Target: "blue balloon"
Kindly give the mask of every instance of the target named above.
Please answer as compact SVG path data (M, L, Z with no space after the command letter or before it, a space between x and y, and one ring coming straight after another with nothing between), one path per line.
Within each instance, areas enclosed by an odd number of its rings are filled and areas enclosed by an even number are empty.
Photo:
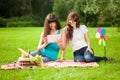
M102 29L102 35L103 37L106 33L106 29Z

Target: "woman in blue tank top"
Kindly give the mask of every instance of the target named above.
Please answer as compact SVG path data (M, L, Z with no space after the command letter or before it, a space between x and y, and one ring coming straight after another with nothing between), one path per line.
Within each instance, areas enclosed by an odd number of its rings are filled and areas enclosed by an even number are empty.
M53 35L57 34L58 35L62 35L61 32L61 28L60 23L58 19L54 14L50 13L46 16L44 24L44 30L41 35L40 40L38 47L38 50L35 51L30 54L33 56L37 55L37 54L42 56L43 62L46 62L53 61L57 60L58 54L60 49L64 50L65 49L63 45L62 46L62 42L66 43L61 39L59 41L58 39L54 42L50 42L48 43L47 35Z

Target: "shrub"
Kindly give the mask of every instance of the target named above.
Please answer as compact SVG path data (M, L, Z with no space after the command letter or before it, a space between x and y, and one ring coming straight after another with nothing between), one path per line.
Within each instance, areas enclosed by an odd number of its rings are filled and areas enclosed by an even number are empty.
M43 26L44 22L42 21L44 21L42 17L38 16L24 16L20 17L14 17L10 18L6 24L6 27L31 27L29 26L34 27Z
M37 22L33 21L17 21L15 22L9 22L7 23L7 27L26 27L35 26L36 27L41 25Z
M98 24L96 25L101 26L108 27L112 26L112 23L110 22L98 22Z
M7 19L3 18L0 17L0 27L6 27L6 23L9 21Z
M113 20L113 24L116 26L120 26L120 18L117 18Z

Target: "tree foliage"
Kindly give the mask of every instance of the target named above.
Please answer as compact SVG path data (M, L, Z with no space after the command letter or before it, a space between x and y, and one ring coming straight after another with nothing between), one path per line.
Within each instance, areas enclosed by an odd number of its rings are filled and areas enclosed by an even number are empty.
M61 20L65 20L68 14L68 6L66 5L66 1L64 0L54 0L53 11L54 13L58 15L58 16Z
M99 26L97 25L104 26L120 26L120 0L0 0L0 13L1 21L4 18L18 17L27 16L37 16L32 19L36 19L40 21L41 21L42 24L45 17L47 14L52 12L56 14L59 18L61 20L66 21L67 15L70 13L68 12L74 11L78 12L80 14L81 22L89 26ZM6 23L5 20L2 21L5 23ZM39 18L41 19L38 19Z
M32 11L33 15L41 16L42 18L42 16L45 17L48 13L52 12L53 0L32 0L32 4L31 2L32 6Z
M31 0L0 0L0 13L1 11L0 16L5 17L9 17L18 16L22 16L31 15L32 13L32 11Z
M117 18L120 18L120 6L119 8L120 4L120 1L118 0L55 0L56 3L54 3L55 5L53 7L53 12L54 12L60 16L64 16L63 15L66 17L66 13L67 14L72 11L75 11L79 13L80 14L81 22L82 23L84 23L89 26L99 26L97 25L106 26L116 25L114 24L120 25L117 23L115 23L120 21L120 19ZM59 17L61 18L63 17Z

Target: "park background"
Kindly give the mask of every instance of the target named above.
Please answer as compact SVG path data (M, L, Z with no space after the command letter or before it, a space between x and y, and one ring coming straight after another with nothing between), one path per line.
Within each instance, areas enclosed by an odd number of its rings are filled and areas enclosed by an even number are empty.
M106 47L107 57L110 57L115 58L115 61L111 62L104 63L104 61L98 63L100 66L96 68L92 67L80 68L80 67L58 68L39 68L35 69L17 70L1 70L0 68L0 80L31 80L104 80L119 80L120 70L120 57L119 59L120 53L120 45L119 47L120 41L120 1L118 0L0 0L0 66L4 64L7 64L18 60L18 59L21 55L17 48L20 47L26 50L34 51L37 48L41 32L43 31L43 26L45 18L45 16L49 13L53 13L57 15L60 20L63 29L66 24L66 19L69 12L74 11L78 12L80 14L81 24L85 24L88 28L91 41L91 45L95 52L95 55L100 56L104 56L104 50L103 46L98 45L98 39L95 38L95 35L99 26L106 29L107 31L106 35L110 36L108 41L106 41ZM66 59L73 59L71 46L69 45L67 52L65 56ZM60 54L58 58L60 58L61 52L60 53Z
M78 12L80 14L81 24L84 24L88 26L89 27L105 26L106 27L116 26L120 26L120 1L118 0L82 0L0 0L0 27L27 27L31 26L36 27L43 26L44 21L45 17L48 13L55 13L63 24L65 24L64 21L66 21L67 15L70 13L68 12L74 11ZM62 25L63 27L65 26L63 25Z

